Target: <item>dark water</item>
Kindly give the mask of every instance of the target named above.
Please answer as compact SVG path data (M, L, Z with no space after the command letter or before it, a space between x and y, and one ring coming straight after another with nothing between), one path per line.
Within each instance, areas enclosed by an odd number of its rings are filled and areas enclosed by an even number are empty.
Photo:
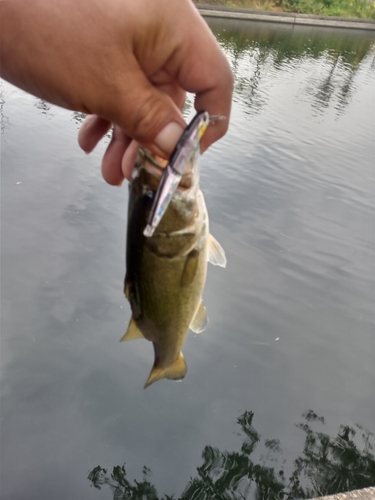
M101 179L99 167L105 144L86 157L75 144L80 117L42 102L3 82L2 87L1 202L1 500L166 498L166 494L187 499L254 498L295 498L375 485L374 435L375 430L374 231L374 101L375 53L372 36L364 32L299 29L272 25L211 22L213 28L228 55L237 79L230 132L202 158L202 185L211 219L211 231L227 251L227 270L210 267L204 297L210 319L209 328L199 336L189 335L184 351L189 371L183 383L159 382L146 391L142 389L153 360L152 345L141 341L119 345L131 313L122 293L127 212L127 186L118 189L107 186Z

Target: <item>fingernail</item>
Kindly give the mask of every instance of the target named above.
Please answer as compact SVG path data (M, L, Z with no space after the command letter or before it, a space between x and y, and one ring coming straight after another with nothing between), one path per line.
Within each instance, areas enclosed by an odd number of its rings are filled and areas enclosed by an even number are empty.
M156 137L154 142L157 147L168 156L171 154L178 141L183 133L184 129L181 125L175 122L171 122L165 126L162 130Z

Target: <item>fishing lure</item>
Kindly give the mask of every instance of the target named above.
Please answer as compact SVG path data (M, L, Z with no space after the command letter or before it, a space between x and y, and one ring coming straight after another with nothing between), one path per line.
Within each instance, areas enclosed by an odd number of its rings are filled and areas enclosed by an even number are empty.
M186 166L191 160L193 156L196 152L200 141L208 126L211 122L215 122L222 117L210 117L206 111L201 111L196 114L183 133L174 150L166 167L163 172L158 188L155 195L148 222L143 234L147 237L151 237L164 214L180 182Z

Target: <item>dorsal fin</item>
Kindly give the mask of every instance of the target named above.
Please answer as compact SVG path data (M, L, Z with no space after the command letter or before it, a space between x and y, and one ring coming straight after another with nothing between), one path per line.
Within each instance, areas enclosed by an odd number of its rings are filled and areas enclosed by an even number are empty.
M137 318L141 315L141 311L139 303L139 298L137 292L137 288L134 284L129 275L128 270L125 278L124 289L124 293L126 297L130 304L133 316L133 318Z
M139 329L133 317L133 315L130 320L129 325L127 331L124 336L120 339L121 342L135 339L144 338L143 334L142 333Z
M181 351L176 359L169 367L162 369L164 368L157 367L155 362L144 388L146 388L155 382L164 378L172 380L182 380L185 376L187 372L187 368L185 360Z
M206 329L208 323L208 319L207 312L202 300L201 300L194 317L191 323L189 328L195 333L200 333Z
M207 243L208 247L208 261L214 265L217 265L221 267L226 267L227 261L225 253L219 242L210 234L209 234Z
M124 293L129 302L130 302L130 292L131 286L126 276L124 284Z

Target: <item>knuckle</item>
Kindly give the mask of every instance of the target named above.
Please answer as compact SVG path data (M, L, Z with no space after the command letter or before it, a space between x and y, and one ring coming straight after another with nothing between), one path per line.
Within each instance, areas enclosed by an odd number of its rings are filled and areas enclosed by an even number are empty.
M133 117L132 132L134 139L148 142L153 140L159 128L164 115L163 110L165 104L161 96L158 96L153 93L151 93L143 99L141 105L136 109Z

